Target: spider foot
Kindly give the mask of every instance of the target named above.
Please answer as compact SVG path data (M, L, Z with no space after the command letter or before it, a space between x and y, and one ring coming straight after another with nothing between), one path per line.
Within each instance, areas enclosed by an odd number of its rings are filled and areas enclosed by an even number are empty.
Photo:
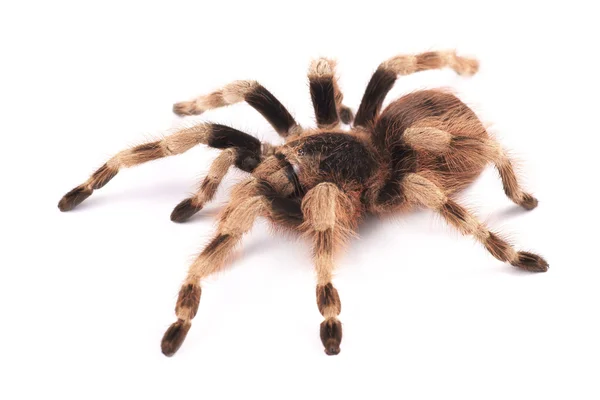
M478 59L456 56L455 54L455 61L453 67L458 74L462 76L471 76L477 73L480 65Z
M548 263L540 256L532 253L521 251L517 253L517 259L511 262L512 265L525 270L532 272L546 272L549 268Z
M193 198L188 198L179 203L173 210L170 217L171 221L175 222L182 223L186 221L203 208L203 204L197 205Z
M162 352L165 356L170 357L175 354L182 344L191 326L191 322L179 319L169 327L162 338L161 347Z
M81 203L91 195L93 191L92 189L82 185L80 185L69 192L62 197L58 204L58 208L63 212L69 211Z
M530 194L524 193L521 200L519 204L522 207L527 210L532 210L538 206L538 200Z
M194 101L184 101L186 102L181 102L173 104L173 111L176 115L181 116L197 115L202 113L202 110L198 110Z
M329 318L322 322L320 326L320 334L321 340L325 348L325 353L328 355L335 355L339 354L340 350L340 346L342 335L342 326L340 321L336 318Z

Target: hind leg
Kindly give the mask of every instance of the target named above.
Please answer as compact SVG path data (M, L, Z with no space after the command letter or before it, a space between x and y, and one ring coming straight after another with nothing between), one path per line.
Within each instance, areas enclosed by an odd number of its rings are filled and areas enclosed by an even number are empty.
M454 135L443 130L431 127L416 127L406 129L403 135L404 142L414 149L420 151L425 151L437 154L444 154L451 153L454 157L449 160L458 167L463 167L469 164L480 165L491 161L499 172L505 193L513 202L527 210L533 210L538 204L538 200L530 194L524 191L518 181L514 166L506 152L496 140L489 138L471 137Z
M402 182L403 190L407 199L411 204L424 206L435 210L450 224L466 235L471 235L482 244L496 258L501 261L507 262L516 267L533 272L546 272L549 264L540 256L529 252L516 250L497 234L491 231L465 208L446 196L444 192L435 184L419 174L408 174Z
M498 145L498 150L497 155L494 161L495 166L499 173L503 184L504 191L507 197L509 197L513 202L527 210L531 210L537 207L538 203L538 200L530 194L524 191L518 181L514 166L504 150Z

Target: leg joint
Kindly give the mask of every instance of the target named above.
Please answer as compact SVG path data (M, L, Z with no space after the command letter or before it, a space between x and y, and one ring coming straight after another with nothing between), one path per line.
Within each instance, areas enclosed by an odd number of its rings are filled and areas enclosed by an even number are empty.
M326 318L330 318L335 317L340 314L341 310L341 302L337 290L330 281L326 285L317 285L316 290L317 302L320 313Z

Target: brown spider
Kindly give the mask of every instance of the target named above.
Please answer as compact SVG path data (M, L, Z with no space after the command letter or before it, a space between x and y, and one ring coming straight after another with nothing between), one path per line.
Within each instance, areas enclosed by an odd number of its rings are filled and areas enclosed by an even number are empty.
M342 104L343 96L338 86L334 62L324 58L313 61L309 69L310 90L318 129L303 129L271 93L255 81L236 81L214 92L191 101L174 104L173 111L179 115L198 115L208 110L244 101L261 113L287 142L281 146L272 146L238 130L219 124L203 123L178 131L162 140L144 144L120 152L95 172L88 180L65 195L58 204L61 211L69 211L114 177L120 169L168 156L180 154L201 143L224 150L215 160L195 195L177 205L170 216L174 222L184 222L212 199L223 177L232 165L252 175L234 187L229 203L220 215L217 233L192 264L179 293L175 311L177 318L162 337L162 353L172 356L183 343L199 305L202 279L220 270L235 246L260 215L266 217L276 226L302 233L312 240L317 277L316 296L319 310L325 319L320 325L320 335L327 355L339 354L343 328L337 317L342 309L338 293L331 282L335 254L356 231L357 225L365 215L397 213L418 206L432 208L463 234L471 234L496 258L528 271L543 272L548 269L547 261L535 254L516 250L498 235L492 232L465 208L452 199L452 195L472 182L490 161L498 169L506 194L512 201L530 211L537 206L537 200L520 188L511 162L499 144L491 138L474 112L452 94L441 90L416 91L393 102L381 112L382 103L398 76L425 70L449 67L461 75L472 75L479 69L477 60L457 56L453 51L394 56L380 65L369 82L355 117L350 109ZM340 130L340 122L353 125L348 132Z

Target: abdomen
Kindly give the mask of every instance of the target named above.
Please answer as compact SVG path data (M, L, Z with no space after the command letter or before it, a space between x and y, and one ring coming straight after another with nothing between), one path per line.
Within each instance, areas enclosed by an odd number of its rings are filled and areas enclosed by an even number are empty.
M421 173L434 181L449 193L463 188L474 180L481 173L487 162L480 157L472 157L473 149L472 145L468 150L458 147L442 153L433 151L414 150L406 146L402 141L402 136L407 128L435 128L449 133L454 136L459 136L481 140L482 152L488 135L483 125L474 112L453 94L437 90L425 90L409 94L391 103L381 114L374 127L374 143L378 150L389 157L391 168L405 168L407 171L393 171L395 175L411 172Z

